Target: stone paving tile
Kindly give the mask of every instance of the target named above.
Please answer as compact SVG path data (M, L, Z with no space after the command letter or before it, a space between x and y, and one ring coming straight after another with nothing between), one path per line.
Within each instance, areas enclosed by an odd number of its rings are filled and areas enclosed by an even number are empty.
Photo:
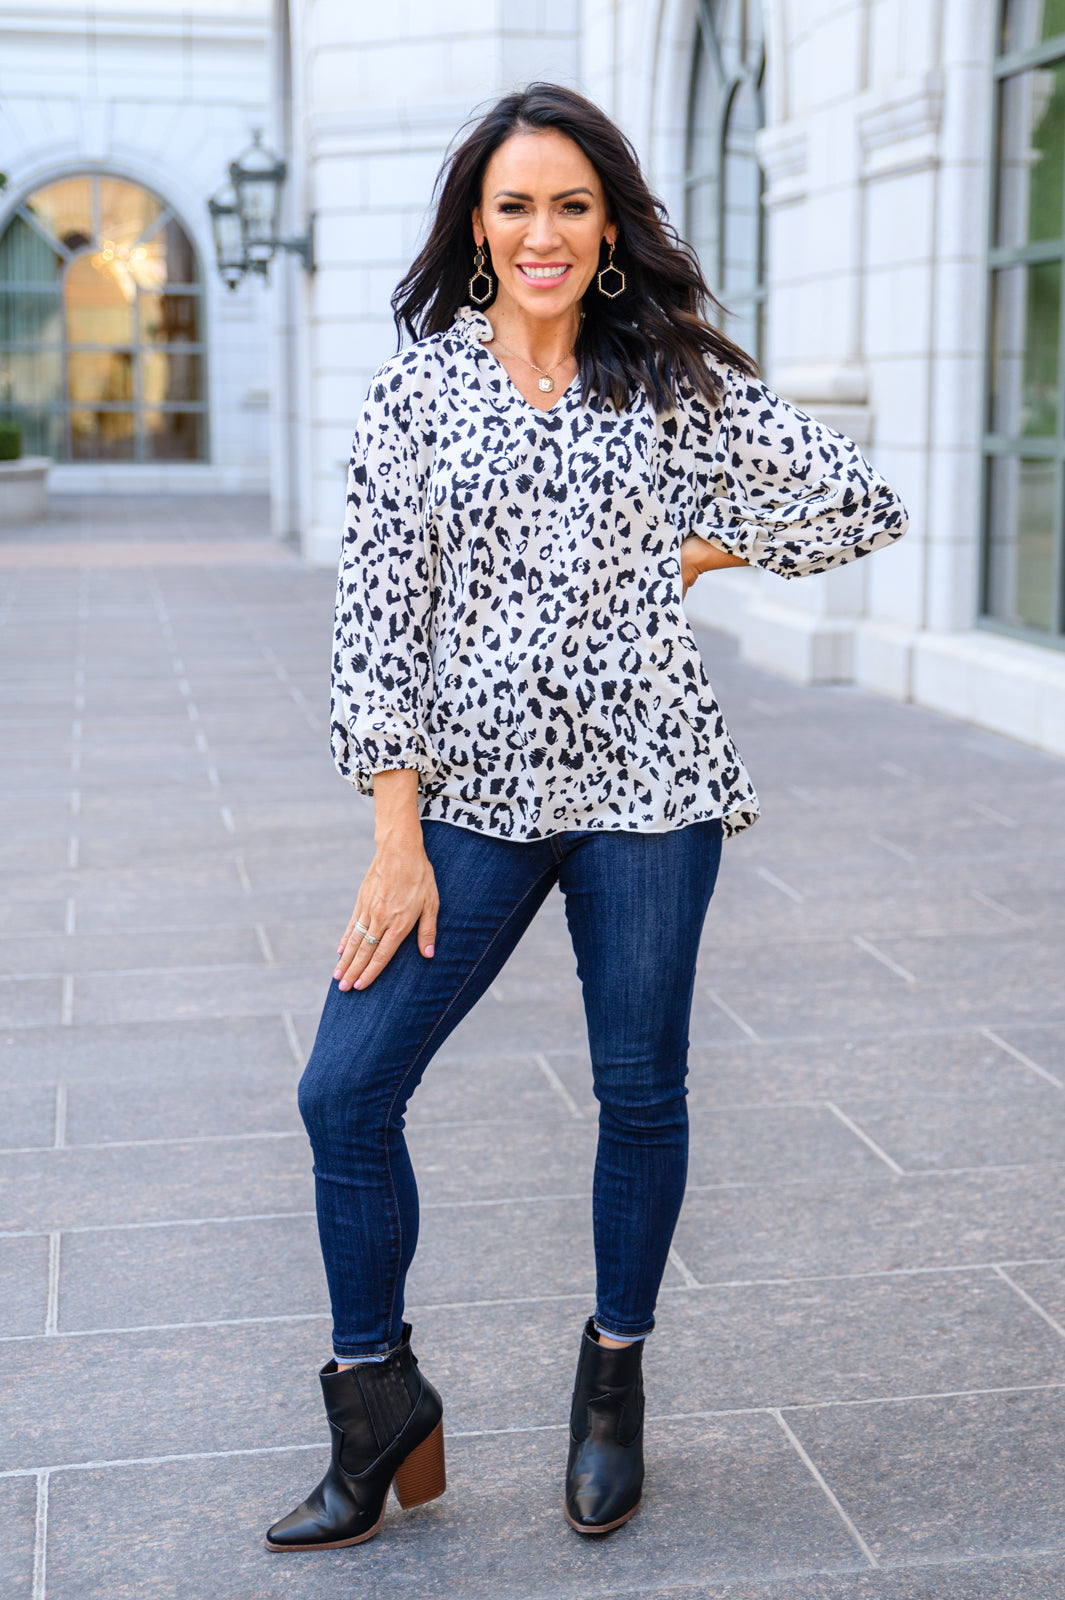
M0 1148L20 1148L26 1146L49 1146L53 1145L56 1129L56 1085L38 1082L15 1084L0 1078Z
M17 974L71 973L88 976L115 973L129 974L183 969L265 965L265 959L259 939L251 925L222 930L207 928L175 931L144 928L128 933L98 934L79 933L72 937L38 938L0 937L0 973Z
M309 1488L324 1451L315 1371L329 1345L308 1151L293 1101L340 936L372 848L372 810L335 776L326 746L330 574L262 563L262 508L240 500L99 503L83 498L42 529L4 533L3 562L77 540L79 570L2 570L0 588L20 594L0 633L5 893L0 921L0 1142L29 1154L1 1156L0 1369L6 1408L0 1488L0 1589L15 1596L335 1596L337 1591L584 1600L593 1595L749 1600L1059 1600L1065 1581L1055 1449L1065 1400L1065 1088L1063 763L997 737L845 688L807 690L745 668L723 638L702 640L731 725L763 798L762 822L727 848L692 1009L690 1187L647 1356L651 1475L642 1516L603 1544L575 1540L558 1517L564 1419L580 1324L593 1304L590 1191L596 1116L581 1000L560 897L552 893L507 968L431 1064L408 1121L423 1194L422 1239L407 1297L425 1367L446 1392L452 1492L407 1518L393 1510L374 1545L298 1563L265 1555L261 1527ZM866 1555L796 1446L801 1439L874 1553ZM139 547L148 505L161 542L149 573ZM145 1467L77 1464L195 1456ZM36 1474L49 1466L47 1517Z
M304 1210L313 1205L309 1147L303 1132L298 1135L228 1140L223 1144L190 1141L152 1146L108 1146L0 1156L0 1232L21 1228L40 1230L150 1222L206 1216L232 1216Z
M321 968L267 967L259 959L254 965L235 963L178 969L161 967L154 972L114 973L92 973L77 977L74 988L74 1017L79 1024L126 1021L175 1020L194 1017L248 1015L305 1007L313 1003L323 991Z
M62 986L59 977L33 978L0 979L0 1029L7 1028L36 1027L58 1021L62 1010Z
M1032 1298L1053 1327L1065 1328L1065 1260L1038 1263L1011 1265L1008 1270L1008 1278L1025 1294Z
M1014 1082L997 1094L914 1097L903 1103L892 1097L870 1099L852 1094L841 1096L841 1110L908 1172L941 1167L980 1167L1037 1162L1059 1163L1065 1160L1065 1096L1062 1091L1037 1079L1022 1083Z
M844 1036L807 1038L798 1043L761 1043L743 1039L726 1046L695 1042L689 1057L689 1092L692 1105L737 1104L843 1097L879 1098L890 1094L900 1106L942 1098L1003 1099L1045 1080L974 1027L956 1031L894 1032L887 1038L858 1042ZM1049 1058L1042 1030L1035 1039L1027 1027L1006 1029L1015 1039L1029 1042L1036 1065ZM569 1056L551 1054L552 1065L571 1087Z
M32 1600L33 1589L37 1491L35 1479L31 1478L0 1480L0 1522L5 1532L0 1544L0 1590L7 1600Z
M212 1072L221 1083L228 1071L254 1070L259 1063L268 1077L293 1058L280 1011L265 1015L172 1021L102 1024L74 1027L46 1026L29 1033L18 1030L0 1034L0 1072L5 1083L22 1084L61 1078L68 1084L102 1082L106 1094L109 1085L121 1094L130 1080L149 1085L171 1083L184 1067L192 1065L197 1086L201 1072Z
M61 1333L78 1333L99 1329L302 1316L328 1313L328 1300L313 1214L249 1221L64 1234L61 1291L56 1322ZM324 1324L319 1337L324 1346L329 1328Z
M1060 1530L1065 1506L1065 1481L1060 1468L1062 1430L1065 1425L1065 1392L1056 1389L789 1412L787 1420L859 1528L877 1558L889 1561L933 1556L957 1560L978 1555L1037 1553L1048 1546L1048 1530Z
M222 1561L238 1593L253 1596L332 1595L353 1580L367 1600L407 1592L427 1597L485 1593L507 1600L543 1595L610 1593L620 1581L650 1595L697 1576L704 1582L753 1568L766 1576L790 1576L803 1567L847 1572L858 1567L853 1545L778 1428L769 1418L730 1418L709 1424L674 1424L660 1444L640 1518L607 1543L570 1537L559 1513L559 1476L565 1449L562 1432L517 1436L510 1441L453 1439L448 1456L450 1491L436 1503L407 1514L390 1507L379 1539L355 1551L326 1552L294 1572L294 1558L273 1557L259 1547L254 1534L310 1487L320 1463L313 1455L175 1464L160 1485L154 1473L131 1469L57 1476L51 1511L59 1551L49 1567L52 1597L126 1596L165 1600L210 1592ZM703 1527L684 1549L672 1545L671 1527ZM128 1518L129 1536L117 1545L106 1536L117 1515ZM188 1507L198 1507L196 1540L187 1541ZM427 1539L437 1551L431 1566L423 1558ZM718 1507L712 1527L704 1523L707 1504Z
M689 1184L696 1186L761 1182L767 1173L787 1174L788 1180L882 1176L883 1166L879 1158L825 1106L812 1106L695 1109L691 1118L691 1154L689 1160Z
M676 1247L697 1278L705 1282L736 1277L812 1276L834 1271L869 1272L912 1266L949 1266L988 1261L1065 1256L1065 1163L1058 1166L916 1175L904 1182L886 1170L882 1181L838 1182L825 1178L814 1182L689 1191L676 1234Z
M0 1238L0 1335L7 1338L44 1334L48 1315L50 1242L47 1236L41 1234L32 1237L14 1238Z

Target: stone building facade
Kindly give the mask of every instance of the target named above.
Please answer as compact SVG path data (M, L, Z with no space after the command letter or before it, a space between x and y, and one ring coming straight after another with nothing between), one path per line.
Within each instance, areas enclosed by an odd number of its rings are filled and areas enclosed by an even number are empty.
M142 325L184 330L164 369L145 340L93 409L72 392L61 396L66 453L113 457L68 461L58 475L70 483L156 481L247 487L269 473L275 532L298 536L309 560L335 561L352 424L373 369L396 348L388 297L417 249L436 172L452 137L479 105L534 77L576 85L623 125L679 230L696 248L738 339L755 351L772 386L859 440L910 505L911 536L873 561L795 585L761 572L726 572L700 582L690 596L691 615L735 633L747 658L805 681L850 681L927 704L1065 754L1065 317L1065 5L1062 0L578 0L208 0L25 7L0 0L0 167L0 296L5 292L5 231L15 213L49 245L70 298L65 359L91 386L102 365L73 361L78 263L105 239L59 245L25 208L47 183L86 171L143 185L185 232L198 264L199 288L159 317L154 278L136 288ZM313 217L316 271L285 254L230 294L214 274L204 201L258 123L288 164L282 231L300 235ZM26 345L0 339L0 414L7 380L27 384ZM153 222L139 239L158 278Z
M27 450L53 456L55 490L166 491L264 490L269 483L272 296L259 277L230 292L216 274L207 198L224 180L227 163L249 144L249 131L267 123L271 41L269 0L104 0L98 4L0 0L0 349L0 414L19 418Z

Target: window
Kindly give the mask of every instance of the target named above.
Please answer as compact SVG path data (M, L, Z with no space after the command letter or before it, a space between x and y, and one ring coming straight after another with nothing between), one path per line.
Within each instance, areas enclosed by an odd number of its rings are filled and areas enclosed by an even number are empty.
M764 125L763 85L765 54L760 0L698 0L698 24L689 97L685 235L699 256L707 281L729 312L725 332L759 361L762 353L765 293L762 175L755 147L756 132Z
M1008 0L1002 11L996 75L996 166L990 256L989 364L985 443L986 473L982 611L990 624L1043 642L1061 642L1065 631L1065 574L1063 568L1065 485L1065 363L1062 359L1062 277L1065 258L1065 0Z
M150 462L203 459L206 454L202 287L193 244L164 202L138 185L95 173L67 178L32 192L9 219L0 240L0 416L16 418L23 426L23 450L65 461Z

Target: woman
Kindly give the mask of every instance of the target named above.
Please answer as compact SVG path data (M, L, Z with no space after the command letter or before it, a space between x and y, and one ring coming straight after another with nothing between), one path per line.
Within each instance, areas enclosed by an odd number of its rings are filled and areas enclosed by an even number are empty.
M725 838L756 820L757 799L725 728L681 608L682 593L702 572L751 562L788 577L825 570L891 542L906 530L903 506L850 442L779 400L759 382L752 361L703 319L711 299L695 262L670 229L621 133L597 108L571 91L540 83L500 101L449 158L429 240L393 298L398 324L416 339L374 377L355 440L337 605L332 736L338 769L375 802L375 855L358 894L299 1099L314 1151L319 1229L332 1302L334 1357L320 1373L334 1451L324 1481L266 1536L272 1550L354 1545L377 1532L391 1483L405 1507L443 1492L442 1401L416 1368L402 1294L418 1231L417 1192L402 1133L404 1108L434 1052L495 978L554 883L561 887L583 990L600 1126L593 1197L597 1303L581 1334L565 1492L565 1517L579 1533L608 1533L636 1512L643 1484L641 1355L684 1191L687 1151L685 1088L687 1030L699 939Z

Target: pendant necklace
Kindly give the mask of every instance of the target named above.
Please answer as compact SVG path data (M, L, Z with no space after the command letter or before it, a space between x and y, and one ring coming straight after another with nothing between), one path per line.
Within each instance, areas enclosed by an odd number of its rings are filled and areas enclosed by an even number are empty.
M548 393L553 392L556 384L552 374L571 357L575 348L575 343L566 354L549 369L542 369L525 357L504 347L498 346L501 353L515 359L521 360L539 374L538 388L541 392ZM583 312L580 320L583 322ZM578 329L578 337L580 330L580 323Z

